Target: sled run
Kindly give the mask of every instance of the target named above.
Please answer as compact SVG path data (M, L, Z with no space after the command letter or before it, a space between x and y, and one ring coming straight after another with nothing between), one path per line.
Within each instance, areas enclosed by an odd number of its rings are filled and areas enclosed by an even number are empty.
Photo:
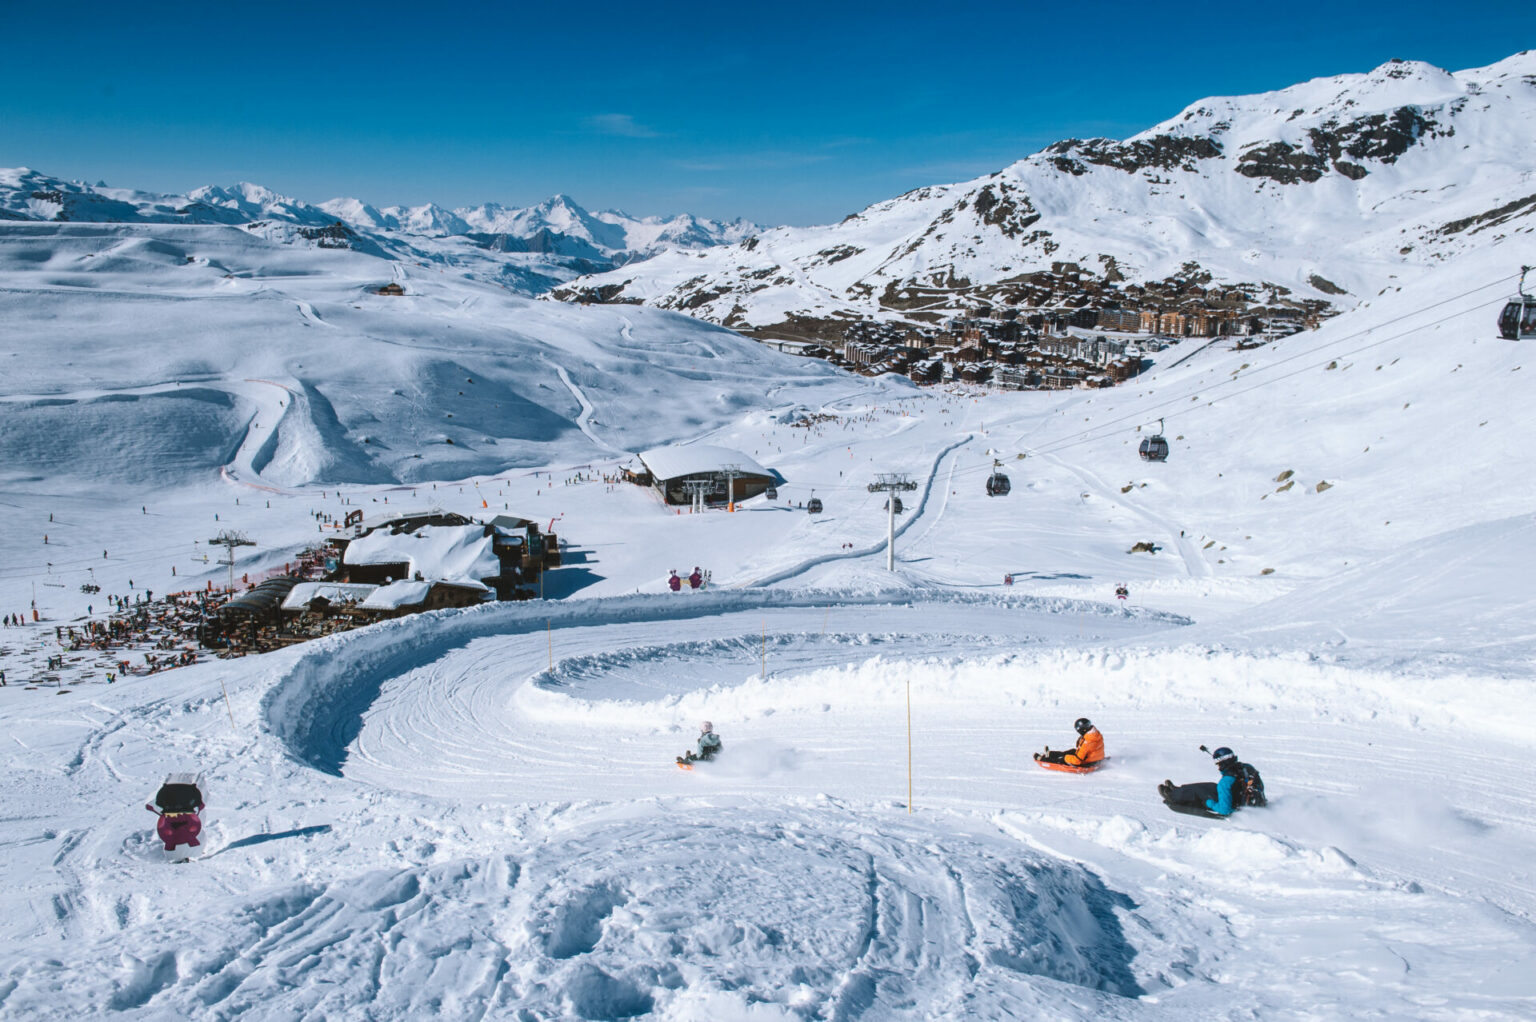
M1514 1018L1527 1011L1533 888L1517 849L1530 847L1536 787L1517 733L1487 734L1455 691L1401 674L1182 646L1180 617L1071 601L812 591L727 593L671 602L627 596L554 607L506 605L393 623L243 663L231 687L237 731L198 667L168 675L152 700L126 686L31 711L14 753L5 1007L24 1016L63 995L76 1004L232 1017L245 1011L403 1017L427 1009L568 1017L935 1017L1030 1015L1168 1018L1229 1011L1235 989L1256 1009L1287 1013L1306 1003L1415 1016L1471 976L1454 1007ZM208 807L203 858L171 871L125 793L169 756L205 763L223 804ZM1219 734L1265 768L1274 803L1221 822L1170 817L1152 791L1162 777L1213 773L1186 737ZM1041 772L1029 757L1087 703L1109 737L1117 768L1086 778ZM704 713L727 720L730 755L688 775L669 762ZM906 806L905 716L911 686L915 805ZM80 950L17 954L42 931Z

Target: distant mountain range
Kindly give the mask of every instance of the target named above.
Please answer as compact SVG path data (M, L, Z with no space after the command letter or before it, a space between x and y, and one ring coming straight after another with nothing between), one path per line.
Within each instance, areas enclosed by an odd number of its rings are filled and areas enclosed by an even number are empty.
M601 271L675 250L693 250L739 241L761 229L743 220L724 222L684 214L671 217L633 217L618 211L589 212L562 194L530 207L509 207L494 203L451 210L436 205L376 207L349 197L311 205L251 183L201 187L179 196L61 180L26 168L0 169L0 219L86 222L214 224L264 228L276 224L301 228L292 236L332 247L344 246L384 257L453 265L527 293L538 293L579 274Z
M984 178L927 187L870 206L831 226L770 229L733 244L700 251L670 251L646 262L563 283L550 296L566 300L637 303L668 308L757 335L839 338L853 319L932 323L967 308L988 304L1064 308L1109 305L1132 309L1203 299L1216 290L1224 301L1346 308L1392 284L1399 273L1451 258L1473 246L1536 230L1536 51L1524 51L1488 67L1452 73L1421 62L1394 60L1368 73L1321 78L1274 92L1199 100L1174 117L1126 141L1065 139ZM1520 260L1532 262L1536 246L1525 246Z

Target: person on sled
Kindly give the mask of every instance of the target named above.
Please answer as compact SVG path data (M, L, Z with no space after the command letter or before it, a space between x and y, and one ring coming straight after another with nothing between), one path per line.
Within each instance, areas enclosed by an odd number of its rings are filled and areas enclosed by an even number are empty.
M182 845L196 847L200 845L199 837L201 826L200 814L204 807L204 798L200 787L201 779L194 774L170 774L155 795L154 804L146 804L145 808L158 816L156 831L169 854Z
M1088 767L1097 765L1105 758L1103 736L1088 718L1078 718L1073 726L1080 737L1074 749L1070 751L1053 751L1048 748L1042 753L1034 753L1034 759L1038 762L1053 763L1076 767Z
M678 758L679 763L690 763L701 760L709 761L722 750L722 742L720 738L713 730L712 722L705 721L700 724L701 733L697 741L697 751L691 750L685 752L684 756Z
M1170 807L1196 807L1216 816L1227 817L1241 807L1264 807L1267 803L1262 779L1255 767L1239 761L1233 749L1224 746L1210 752L1221 775L1220 780L1214 784L1206 782L1177 786L1167 779L1158 787L1159 793ZM1202 744L1201 751L1209 751Z

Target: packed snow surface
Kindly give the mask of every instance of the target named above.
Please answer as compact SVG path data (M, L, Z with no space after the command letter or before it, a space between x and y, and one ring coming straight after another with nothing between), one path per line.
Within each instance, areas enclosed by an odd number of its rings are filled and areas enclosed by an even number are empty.
M401 297L373 295L391 261L230 226L23 224L0 227L0 317L7 329L0 389L0 610L28 621L0 630L0 733L9 783L0 844L0 1017L675 1019L1529 1018L1536 1014L1536 637L1528 574L1536 559L1529 345L1498 340L1492 323L1525 252L1492 241L1313 330L1253 351L1187 340L1130 383L1109 391L992 393L850 378L663 311L535 305L482 282L407 270ZM107 681L111 655L58 649L55 630L102 617L106 598L185 590L280 570L351 511L370 523L422 506L535 520L566 542L541 600L408 616L266 654ZM637 452L666 442L727 447L783 475L778 498L690 516L614 476ZM1272 805L1216 821L1168 813L1156 784L1216 779L1202 745L1229 745L1264 774ZM204 841L188 864L169 863L143 805L169 773L204 776ZM1086 777L1039 770L1029 753L1069 745L1079 715L1102 728L1110 761ZM892 471L912 478L887 572L884 498L867 484ZM725 741L716 761L676 769L707 718ZM1135 444L1161 419L1173 452L1165 465L1140 462ZM251 536L227 569L209 540L226 528ZM707 589L669 593L668 569L710 571ZM1006 498L984 493L996 462L1013 482Z

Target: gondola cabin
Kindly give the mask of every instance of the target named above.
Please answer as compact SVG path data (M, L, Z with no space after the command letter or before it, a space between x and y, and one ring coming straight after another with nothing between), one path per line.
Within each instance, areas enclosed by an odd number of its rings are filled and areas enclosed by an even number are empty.
M1159 434L1142 440L1139 446L1139 453L1141 458L1146 461L1165 462L1170 454L1169 446L1164 436Z
M776 501L778 498L778 493L776 487L771 486L764 491L764 496L771 501Z
M1008 476L1000 471L998 463L994 460L994 469L986 481L986 492L988 496L1004 496L1010 494L1011 484Z
M1518 298L1512 299L1505 305L1498 319L1498 325L1501 336L1509 341L1536 337L1536 296L1522 295Z
M823 502L818 498L813 497L806 503L806 511L811 514L818 514L823 512Z
M894 497L886 502L883 509L887 510L891 510L891 501L894 500L894 514L904 514L904 507L903 503L899 497Z
M1164 428L1163 420L1159 419L1159 430L1153 435L1140 441L1139 453L1142 460L1147 461L1166 462L1170 452L1168 443L1163 434Z

